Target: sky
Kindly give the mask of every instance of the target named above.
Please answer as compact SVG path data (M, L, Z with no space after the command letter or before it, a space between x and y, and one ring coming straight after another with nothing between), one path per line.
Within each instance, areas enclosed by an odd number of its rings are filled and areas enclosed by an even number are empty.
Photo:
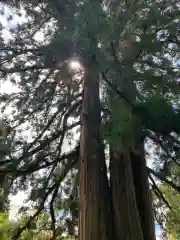
M0 13L4 7L4 15L0 15L0 23L2 24L4 28L3 33L4 38L8 41L11 37L11 35L9 31L10 28L16 27L17 24L20 24L26 21L25 14L23 10L21 10L22 16L20 17L16 14L13 15L13 19L11 21L7 21L7 18L11 11L10 9L0 3ZM19 208L23 205L27 205L26 200L29 194L23 191L19 191L16 195L11 195L9 196L10 202L10 210L11 208L10 215L10 219L16 219L17 217L18 212ZM10 81L6 81L4 84L0 83L0 88L1 92L17 92L18 88L11 83ZM156 232L157 240L163 239L161 237L161 232L160 228L157 224L156 227ZM69 146L65 143L64 150L64 151L68 151L69 150ZM153 158L149 160L148 165L151 166L153 161ZM74 62L71 65L76 68L78 63ZM42 39L42 33L37 36L38 39Z

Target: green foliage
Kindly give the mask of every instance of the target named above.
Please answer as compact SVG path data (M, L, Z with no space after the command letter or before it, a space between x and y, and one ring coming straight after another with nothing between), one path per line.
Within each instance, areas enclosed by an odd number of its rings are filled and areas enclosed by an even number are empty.
M8 218L7 213L0 213L0 221L1 227L6 226L8 223Z
M172 161L168 153L178 155L178 146L180 128L179 99L179 71L176 63L179 58L179 37L180 33L179 22L179 8L175 1L136 1L130 7L117 2L115 8L106 12L102 9L99 1L48 1L11 1L6 1L16 8L16 13L12 8L8 17L8 22L13 21L15 15L21 15L20 4L25 10L25 21L15 26L9 26L10 39L4 39L4 32L8 31L2 24L1 28L0 59L0 76L3 82L10 81L17 91L0 95L2 114L7 118L12 130L7 138L8 152L5 146L1 148L3 157L0 161L0 171L8 173L15 179L10 191L14 193L21 189L27 191L31 186L32 190L30 196L32 201L38 208L43 209L45 204L51 205L55 211L62 210L63 216L57 219L64 223L63 228L68 231L66 221L70 219L77 226L78 205L77 201L78 197L77 191L78 187L77 175L78 150L74 147L76 143L74 132L79 136L81 103L83 74L82 70L71 74L68 68L68 60L72 58L80 60L83 66L90 60L94 61L98 71L105 73L110 83L122 94L112 91L107 81L103 78L101 82L103 91L102 104L108 111L108 116L103 118L102 137L120 151L136 150L137 139L148 130L152 130L156 138L166 146L168 154L162 159L162 154L158 153L158 157L163 163L167 160ZM120 49L119 40L130 40L134 35L138 40L130 43L130 48ZM32 230L24 233L26 237L32 238ZM177 132L173 140L168 136L172 131ZM124 95L135 107L130 106L125 99ZM53 222L53 212L47 222ZM174 105L177 107L176 111L172 110ZM64 149L68 153L64 155ZM22 225L26 223L22 220Z
M122 104L122 102L117 100L113 101L111 109L113 112L109 120L106 121L103 128L104 138L110 143L112 147L120 151L127 152L130 150L136 151L137 145L137 141L140 137L142 133L142 130L139 118L136 115L132 114L130 109Z
M145 101L137 105L138 113L140 115L142 123L143 123L145 127L156 132L159 132L165 135L167 135L171 132L173 131L177 132L178 128L177 119L179 118L179 114L173 110L173 107L171 103L165 99L163 95L159 94L154 94Z
M47 213L41 213L31 224L28 229L25 230L21 235L20 240L31 240L29 239L38 240L50 240L52 236L52 232L50 229L51 224L50 221L50 215ZM8 240L12 238L14 234L20 226L24 226L30 216L29 212L24 212L21 216L20 218L13 222L10 222L8 219L7 214L1 213L0 216L0 230L1 228L0 235L2 240ZM57 230L57 240L69 240L71 239L67 236L61 236L62 232L59 227L59 233Z
M172 208L171 212L170 209L166 215L166 228L165 228L167 236L169 234L173 236L175 239L179 239L180 227L180 222L179 218L180 214L180 194L176 192L171 188L165 185L161 185L160 188L160 189L169 203Z
M0 215L0 238L3 240L7 240L13 235L11 235L13 232L13 224L10 223L8 218L8 214L3 212L1 212Z

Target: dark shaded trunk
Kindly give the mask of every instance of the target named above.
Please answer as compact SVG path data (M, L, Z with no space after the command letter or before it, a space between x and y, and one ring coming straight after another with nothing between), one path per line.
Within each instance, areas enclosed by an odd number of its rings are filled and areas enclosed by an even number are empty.
M111 148L110 153L110 170L111 182L113 201L113 208L114 222L116 230L116 238L117 240L121 239L126 240L143 240L142 230L139 216L137 206L134 186L132 173L131 162L130 156L126 156L126 155L120 152L114 151Z
M152 205L151 193L150 192L148 178L148 173L146 167L146 162L144 154L144 149L143 142L139 148L140 149L139 154L131 153L131 160L133 175L135 189L136 195L136 200L137 204L143 232L144 240L155 240L155 229L153 212Z
M100 124L101 120L100 115L99 84L99 74L91 72L86 69L85 73L83 101L82 105L81 124L80 151L80 210L79 233L79 240L113 240L112 233L112 223L110 207L110 202L111 196L109 191L106 167L105 161L104 148L100 134Z
M8 179L9 178L5 175L4 174L0 175L0 212L5 212L3 211L7 210L8 204L8 196L10 185Z

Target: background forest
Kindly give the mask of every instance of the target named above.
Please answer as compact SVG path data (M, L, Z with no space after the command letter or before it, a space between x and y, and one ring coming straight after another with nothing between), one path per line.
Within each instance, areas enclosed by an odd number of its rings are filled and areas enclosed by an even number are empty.
M180 2L176 0L132 0L122 1L111 0L107 1L93 0L28 0L0 1L0 108L1 112L0 133L0 239L68 240L72 239L87 240L155 240L154 228L155 224L161 227L161 239L180 239L180 81ZM26 203L16 198L22 205L14 219L10 218L12 210L9 199L21 191L27 196Z

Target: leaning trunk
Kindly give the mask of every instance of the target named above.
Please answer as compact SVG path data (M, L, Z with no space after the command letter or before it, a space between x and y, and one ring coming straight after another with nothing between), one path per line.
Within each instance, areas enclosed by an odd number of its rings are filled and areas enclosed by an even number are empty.
M110 240L114 239L111 234L112 233L111 228L112 224L110 208L110 201L111 197L109 192L107 175L106 168L104 151L104 147L100 135L100 111L99 88L99 77L98 73L93 73L94 70L88 71L88 67L85 72L84 88L84 92L82 105L81 124L80 153L80 215L79 228L80 240Z
M144 153L144 149L143 142L140 147L139 146L140 151L135 151L139 154L131 153L131 160L133 175L135 189L136 195L136 200L137 204L143 232L144 240L155 240L154 215L153 217L153 215L152 202L150 190L149 188L148 175L146 168L146 163Z
M140 220L137 207L135 192L133 181L132 171L131 164L130 156L126 156L125 154L111 149L110 152L110 169L111 183L113 199L113 208L114 220L116 231L116 240L122 239L129 240L143 240L143 236L142 231Z

